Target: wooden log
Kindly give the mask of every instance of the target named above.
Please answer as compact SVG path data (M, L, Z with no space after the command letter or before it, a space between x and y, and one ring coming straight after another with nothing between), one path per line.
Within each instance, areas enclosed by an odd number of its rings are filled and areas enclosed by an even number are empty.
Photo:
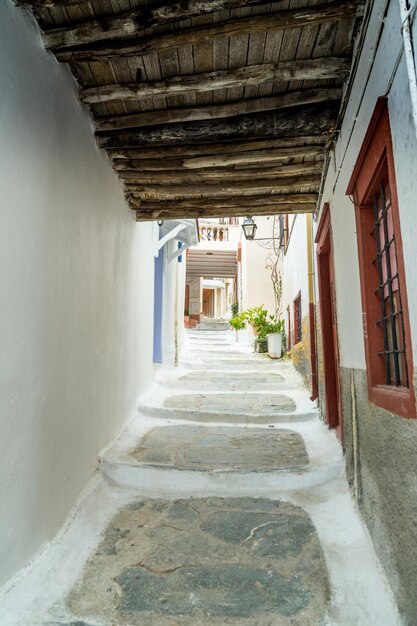
M265 202L258 206L248 205L241 203L237 206L207 205L201 207L188 203L186 207L172 206L168 203L154 206L145 205L139 208L133 203L130 208L136 212L136 217L137 221L147 221L177 219L191 219L221 217L240 217L245 215L258 216L263 216L275 215L281 213L310 213L314 212L316 206L316 202L300 202L295 204L291 202L282 202L278 204L271 205Z
M210 183L189 185L185 184L179 185L144 185L136 182L125 184L125 190L133 197L163 201L168 198L176 200L198 198L224 198L233 197L271 195L279 195L293 193L311 193L318 192L320 181L320 176L310 176L286 178L275 180L225 181L221 183Z
M96 128L97 132L161 125L184 122L190 122L211 119L219 119L273 110L278 110L296 106L313 104L340 100L342 93L341 88L321 88L290 92L270 97L259 98L231 103L201 107L186 107L175 109L168 109L100 118L96 119Z
M282 111L252 115L247 115L221 120L205 120L197 122L180 123L151 127L147 127L133 131L119 131L103 136L100 142L101 147L109 148L126 147L143 147L147 145L159 145L186 144L202 142L206 143L208 136L214 142L241 139L259 139L313 135L325 135L334 124L337 116L337 108L333 105L323 105L319 106L308 106Z
M299 163L304 160L311 161L321 160L325 157L323 148L312 146L299 147L295 148L283 148L275 150L255 150L251 152L242 152L235 154L217 154L204 157L193 157L182 159L172 159L162 158L131 160L117 159L115 163L115 169L133 169L144 172L150 170L164 172L163 170L178 171L214 168L220 171L219 168L228 168L261 167L272 163L276 165L281 164Z
M172 145L155 147L119 148L111 148L107 150L110 157L114 159L139 160L144 160L169 158L178 158L199 156L225 154L223 153L232 154L262 150L277 149L284 149L284 151L289 148L288 155L293 151L302 155L301 149L313 150L322 153L324 144L324 138L318 134L312 136L288 137L282 138L261 140L243 141L228 141L220 143L200 143L188 145ZM97 136L97 142L99 146L106 137Z
M299 163L306 159L309 161L322 160L324 156L324 150L313 147L309 149L294 148L290 148L278 150L256 150L253 152L244 152L240 154L218 155L203 157L192 157L188 159L146 159L130 161L128 169L133 169L139 172L144 172L148 171L164 173L165 170L183 172L189 170L200 170L195 174L199 174L201 170L213 169L219 172L222 168L239 167L245 167L258 168L264 165L289 165L292 163ZM115 169L123 169L123 163L117 163Z
M253 85L257 86L263 83L273 81L340 79L346 78L349 72L351 62L348 58L330 57L313 59L287 61L249 66L236 69L207 72L194 75L177 76L161 81L143 83L111 84L81 89L79 95L82 101L89 104L112 101L116 99L131 100L151 97L175 95L188 95L194 93L203 93L225 88Z
M270 179L274 180L294 176L308 176L321 174L323 162L310 162L278 167L256 169L254 170L239 170L219 168L213 169L194 171L177 170L155 171L142 172L130 169L117 171L119 178L128 183L137 182L140 184L164 185L197 184L203 182L213 182L255 180L259 178L266 180Z
M220 156L202 158L201 163L197 161L197 157L189 159L162 159L142 160L114 159L112 168L121 173L128 170L152 176L170 176L176 174L198 176L220 176L228 172L232 175L246 175L254 171L265 171L272 166L274 171L283 171L284 167L289 167L293 164L294 169L305 162L306 167L320 167L325 155L323 150L311 149L296 153L289 150L285 152L269 150L231 155L229 161L224 157ZM219 159L219 166L216 166L216 159Z
M196 209L208 210L213 209L240 209L245 206L245 212L248 207L254 209L268 205L272 212L274 207L285 205L289 206L293 206L295 212L300 204L304 204L315 205L317 201L317 193L304 193L282 194L274 196L251 196L232 198L196 198L192 200L170 200L160 201L144 200L141 198L135 198L134 194L127 193L126 196L132 208L140 209L144 211L153 211L161 209L184 209L189 211L191 208ZM246 215L246 213L237 213L237 215Z
M75 35L71 36L71 48L59 47L52 37L53 33L46 33L44 39L46 47L53 48L57 57L60 61L67 62L74 60L81 61L93 61L120 56L124 57L144 55L170 50L185 46L202 44L209 39L220 37L231 37L311 26L317 26L324 23L335 22L345 19L349 19L363 13L364 0L354 0L348 1L337 0L327 4L297 9L281 11L267 15L258 15L244 17L208 25L194 26L141 38L136 41L122 41L126 34L123 29L118 31L105 24L102 29L97 30L97 35L92 32L82 38L77 39ZM102 30L106 32L108 41L94 41L94 37L99 35ZM130 30L128 36L133 37Z
M223 10L238 9L265 4L267 8L271 2L267 3L263 0L183 0L171 3L161 2L153 6L142 7L120 13L112 12L105 16L110 27L117 32L117 27L123 33L123 23L136 22L136 28L142 29L200 16ZM36 9L84 5L92 0L13 0L17 6L31 6ZM98 37L106 20L100 15L100 19L89 20L86 24L90 32L94 35L96 27ZM49 29L57 34L57 40L59 40L58 34L65 28ZM83 36L87 29L80 29L79 36ZM283 0L272 0L273 5ZM79 29L81 25L71 30Z

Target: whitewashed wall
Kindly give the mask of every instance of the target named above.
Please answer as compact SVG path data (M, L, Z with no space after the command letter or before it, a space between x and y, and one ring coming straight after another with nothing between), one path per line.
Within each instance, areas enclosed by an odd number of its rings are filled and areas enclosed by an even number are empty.
M417 190L417 149L416 134L412 118L407 76L404 56L400 56L402 47L401 23L397 1L386 2L381 0L375 2L370 24L338 141L330 165L322 202L330 202L333 238L339 342L341 366L364 369L365 363L355 218L353 204L345 193L378 97L387 95L394 150L394 156L405 264L414 359L417 355L417 325L413 323L417 316L417 276L412 259L416 259L416 246L417 224L415 213ZM383 10L388 3L388 12L378 46L379 29L382 22ZM417 31L414 24L415 36Z
M105 154L97 150L89 117L77 102L77 89L69 71L43 50L37 27L26 12L14 8L10 0L2 0L0 7L0 448L0 583L20 569L46 540L50 539L64 521L78 494L95 470L99 450L111 440L134 411L137 397L151 381L151 359L153 279L152 226L135 224Z
M267 258L272 249L263 247L255 241L246 241L243 235L241 236L242 250L242 310L258 306L263 304L272 315L274 312L275 304L273 286L271 280L271 270L267 268L268 263ZM257 227L256 238L272 237L273 233L272 218L262 217L255 217Z
M298 215L289 217L289 241L287 250L283 257L283 316L287 325L287 308L289 305L291 318L291 332L294 333L294 309L293 302L301 290L301 300L302 318L309 313L308 272L307 247L307 217L303 214Z

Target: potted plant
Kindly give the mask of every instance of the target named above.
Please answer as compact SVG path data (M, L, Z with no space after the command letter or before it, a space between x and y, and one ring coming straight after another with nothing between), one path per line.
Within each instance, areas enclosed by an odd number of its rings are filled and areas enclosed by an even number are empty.
M231 318L229 322L231 326L235 330L236 334L236 341L238 341L239 336L238 331L244 330L246 326L246 324L245 320L242 315L237 315Z
M258 334L255 339L254 344L255 352L260 353L266 353L268 349L267 346L267 336L262 334L260 335Z
M247 310L242 313L244 319L248 321L252 328L255 336L264 334L263 331L267 323L267 317L268 313L264 306L260 304L260 306L252 308Z
M284 330L284 320L277 320L272 316L270 316L270 320L267 324L266 329L268 352L269 357L276 359L281 358L282 350L282 334Z

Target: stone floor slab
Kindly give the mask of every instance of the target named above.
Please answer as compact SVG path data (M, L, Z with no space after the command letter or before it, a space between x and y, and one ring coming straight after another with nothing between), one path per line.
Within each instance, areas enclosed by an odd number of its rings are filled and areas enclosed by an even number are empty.
M254 413L262 415L273 415L275 412L280 413L291 413L296 410L296 404L291 398L283 394L273 394L261 395L254 393L247 393L243 392L239 394L220 393L216 394L192 394L174 395L168 398L164 402L164 406L168 408L181 409L198 410L204 412L222 412L231 414L248 413Z
M308 466L308 456L301 436L297 433L287 430L251 428L235 428L177 425L151 429L144 437L137 448L132 451L131 456L141 464L174 469L209 471L284 471L288 472L305 470Z
M67 605L76 619L105 625L132 626L299 626L324 624L329 596L329 583L325 562L316 531L307 513L300 508L285 502L248 498L216 498L167 501L141 499L123 508L105 530L101 542L87 563L83 574L67 598Z

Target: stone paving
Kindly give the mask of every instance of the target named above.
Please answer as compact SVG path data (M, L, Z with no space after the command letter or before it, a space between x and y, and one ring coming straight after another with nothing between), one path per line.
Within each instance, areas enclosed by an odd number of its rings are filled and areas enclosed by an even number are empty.
M157 386L140 402L140 412L102 457L99 473L68 528L29 569L22 581L0 600L0 625L13 626L368 626L401 626L391 593L377 563L367 535L356 514L343 473L343 459L339 443L317 418L317 411L291 364L252 353L248 345L234 342L234 334L211 324L208 330L191 330L180 369L162 372Z
M223 470L236 471L277 471L300 470L308 466L308 457L302 438L299 434L286 430L276 430L266 433L264 429L230 428L177 425L152 429L143 438L139 445L132 452L132 456L142 464L183 469L213 471Z
M81 578L69 595L68 604L75 614L125 626L165 626L176 624L194 626L233 624L265 626L271 624L321 624L329 596L329 583L323 555L315 529L308 515L301 509L290 504L262 499L238 498L202 498L170 501L139 500L122 509L105 531L103 539L90 559Z

